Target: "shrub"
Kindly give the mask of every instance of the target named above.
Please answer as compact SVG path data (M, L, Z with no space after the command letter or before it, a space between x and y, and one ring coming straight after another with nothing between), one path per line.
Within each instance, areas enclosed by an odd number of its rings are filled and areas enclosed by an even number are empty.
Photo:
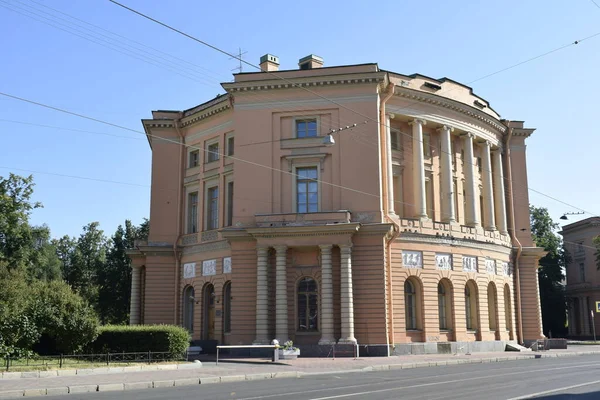
M96 340L91 344L90 351L95 353L114 352L169 352L177 355L184 354L188 347L191 338L189 332L185 329L181 327L172 325L141 325L137 326L117 325L107 325L99 328L99 334Z

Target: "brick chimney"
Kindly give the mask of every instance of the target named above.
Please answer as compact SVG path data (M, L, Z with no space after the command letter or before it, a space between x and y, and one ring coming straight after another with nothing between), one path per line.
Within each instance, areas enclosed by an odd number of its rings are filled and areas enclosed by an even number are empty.
M321 68L323 65L323 58L313 54L307 56L300 59L298 64L300 69L303 70L313 69L317 68Z
M279 69L279 58L276 56L269 54L264 54L260 59L260 65L261 71L265 72L274 71L278 71Z

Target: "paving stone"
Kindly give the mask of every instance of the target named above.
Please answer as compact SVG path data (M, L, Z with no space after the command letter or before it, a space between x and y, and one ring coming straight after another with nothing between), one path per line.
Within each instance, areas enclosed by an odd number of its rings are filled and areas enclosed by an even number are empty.
M61 370L57 370L57 375L60 376L74 376L77 374L77 370L73 369L64 369L66 370L59 369Z
M151 381L147 381L149 382L140 382L124 383L124 390L138 390L152 388L153 386L153 382Z
M272 378L297 378L298 376L298 372L296 371L281 371L283 372L278 372L272 373Z
M174 380L164 380L160 381L154 381L153 383L153 387L156 388L173 387L174 385Z
M124 389L124 384L122 383L115 383L111 384L99 384L98 386L98 390L99 392L110 391L123 391Z
M95 392L97 391L97 385L75 385L73 386L69 386L69 393L72 394L82 393Z
M199 379L200 378L184 378L182 379L176 379L174 382L175 386L183 386L196 385L200 384Z
M27 397L42 396L46 395L46 389L27 389L25 390L24 391L24 396Z
M1 375L3 375L3 379L20 379L22 373L20 372L5 372Z

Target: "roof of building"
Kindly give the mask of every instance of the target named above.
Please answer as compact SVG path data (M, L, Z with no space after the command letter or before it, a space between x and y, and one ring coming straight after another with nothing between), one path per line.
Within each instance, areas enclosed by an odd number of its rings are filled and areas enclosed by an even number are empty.
M600 216L594 216L563 226L562 231L558 232L562 235L572 232L577 231L591 227L598 227L600 230Z

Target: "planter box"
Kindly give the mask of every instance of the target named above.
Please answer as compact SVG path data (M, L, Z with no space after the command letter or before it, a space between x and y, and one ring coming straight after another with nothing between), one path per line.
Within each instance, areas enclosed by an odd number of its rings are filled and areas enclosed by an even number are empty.
M278 351L280 360L291 360L295 359L300 355L300 351L299 349L293 350L289 350L279 349Z

